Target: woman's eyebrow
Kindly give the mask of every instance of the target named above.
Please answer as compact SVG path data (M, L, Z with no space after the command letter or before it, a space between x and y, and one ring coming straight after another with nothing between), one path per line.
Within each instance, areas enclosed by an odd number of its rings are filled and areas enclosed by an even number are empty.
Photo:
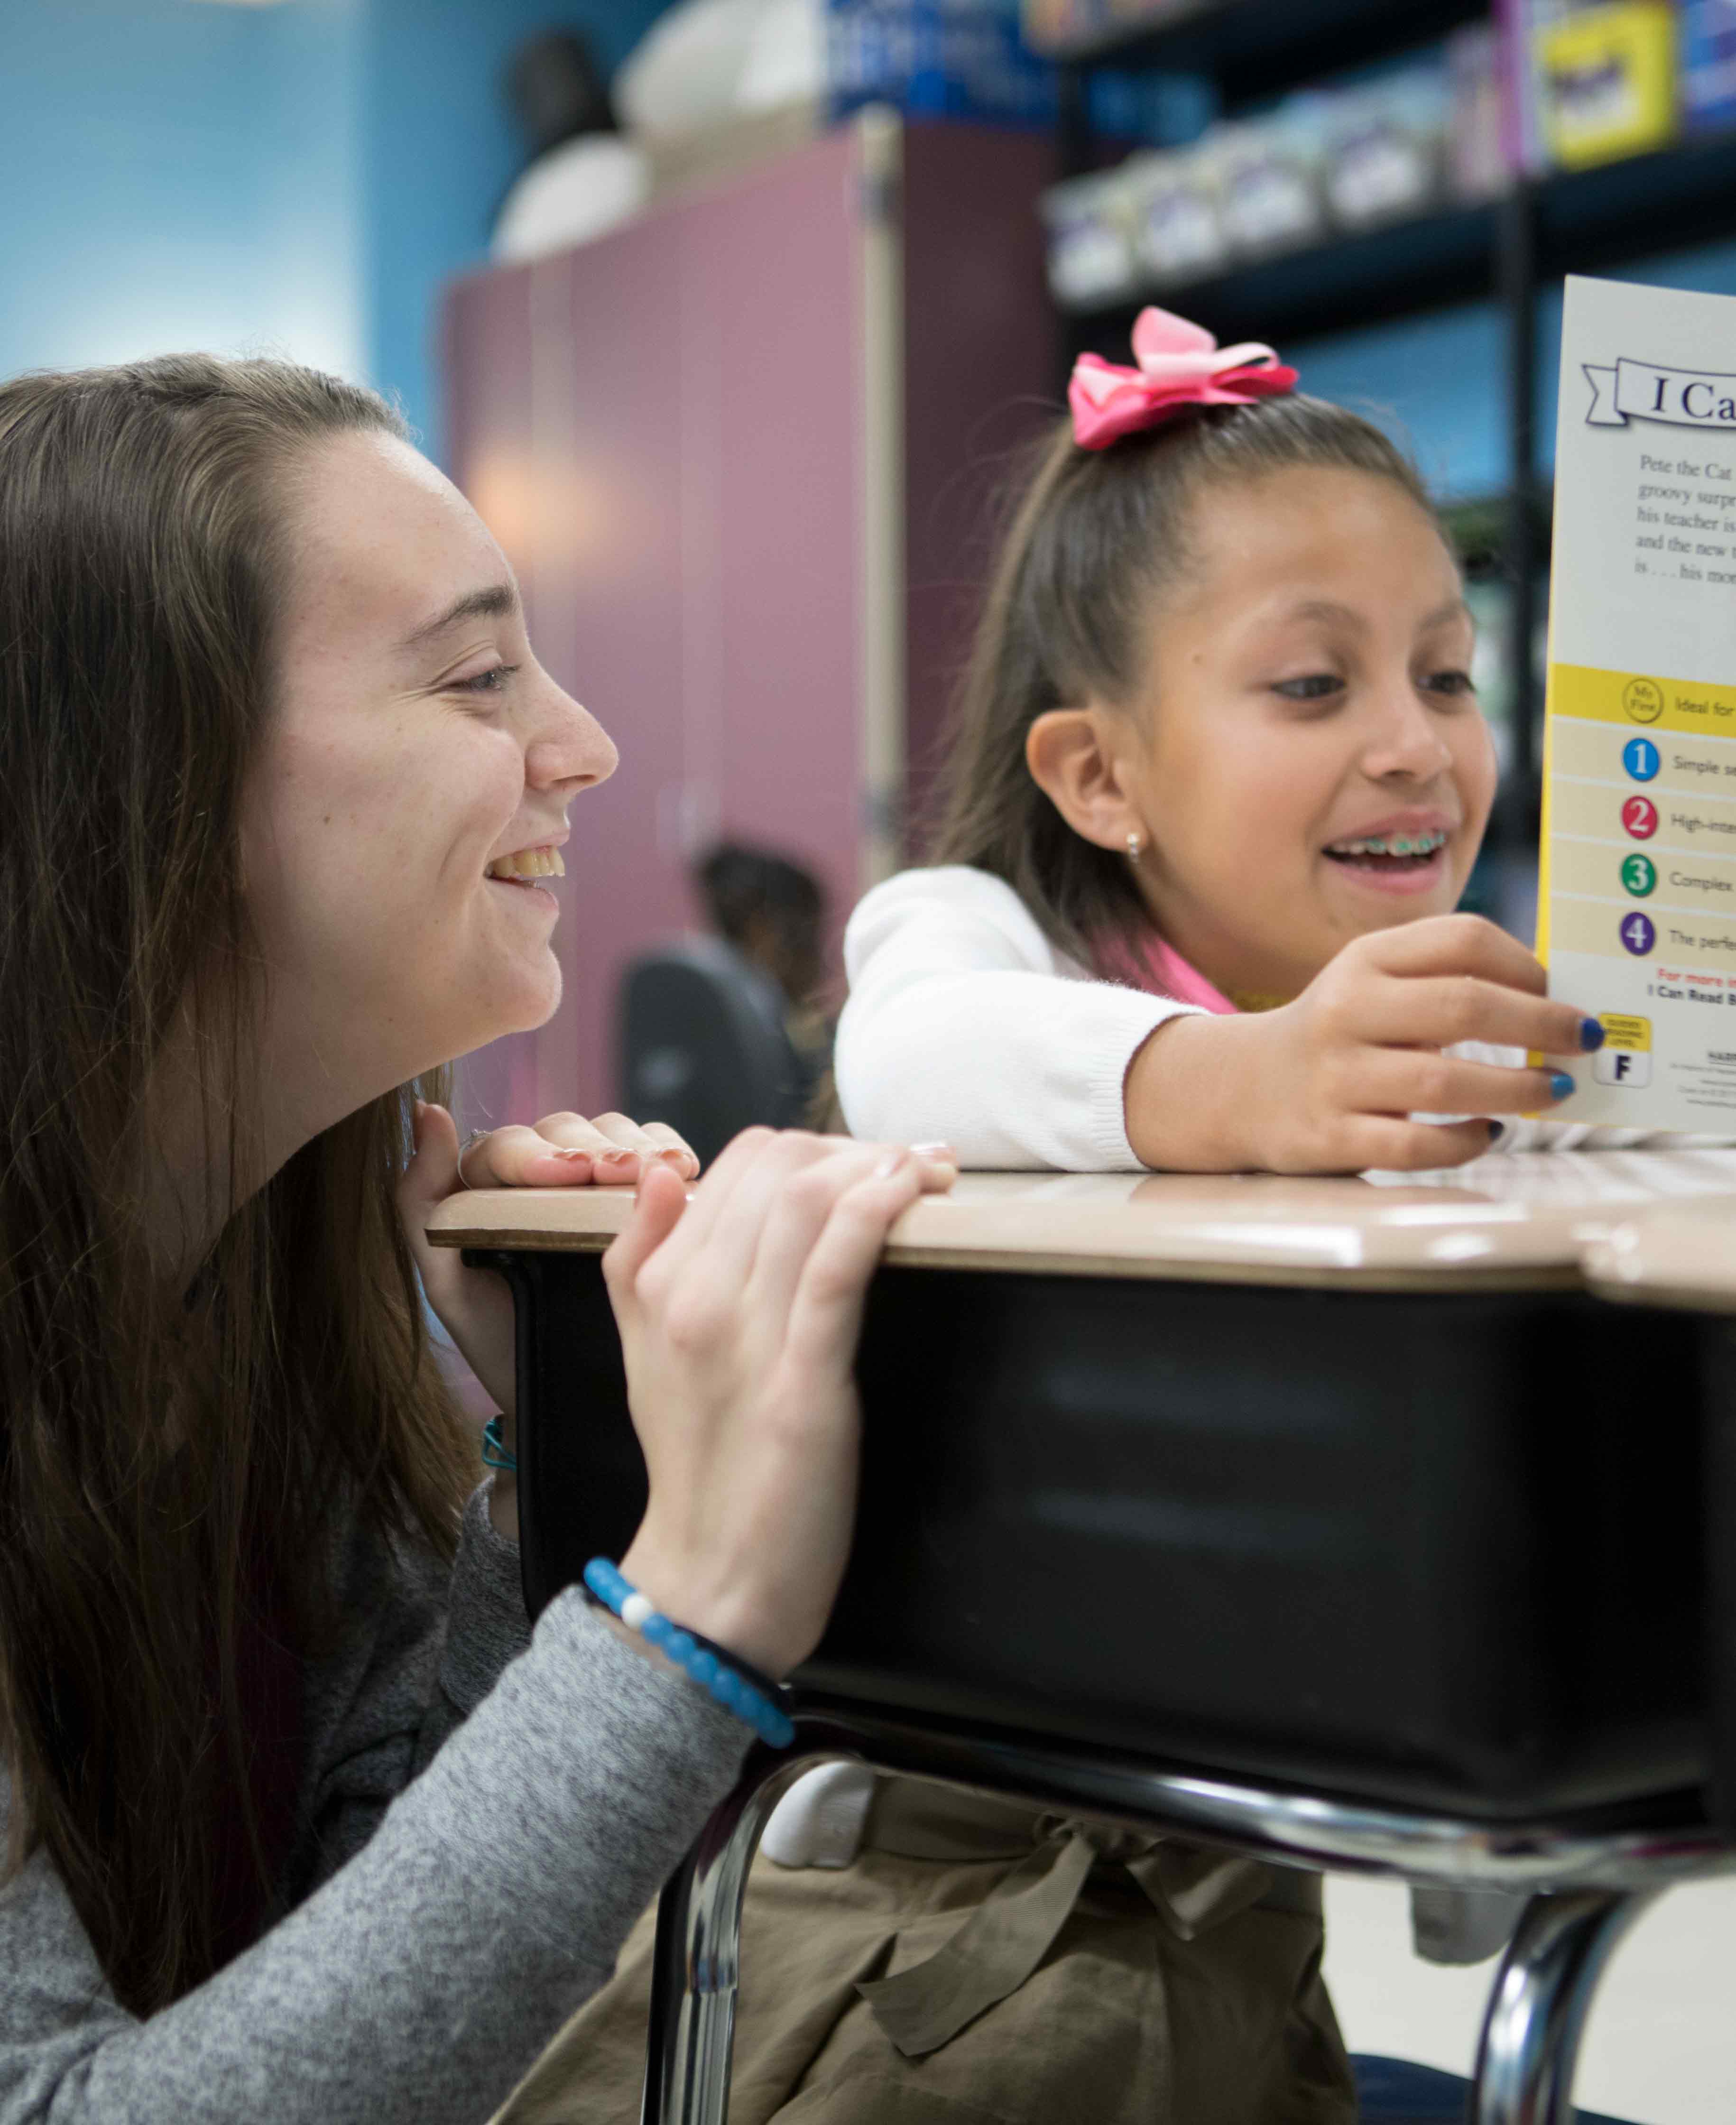
M503 617L517 611L519 601L515 587L502 582L466 592L438 615L421 624L403 638L398 647L404 653L417 650L459 623L478 617Z

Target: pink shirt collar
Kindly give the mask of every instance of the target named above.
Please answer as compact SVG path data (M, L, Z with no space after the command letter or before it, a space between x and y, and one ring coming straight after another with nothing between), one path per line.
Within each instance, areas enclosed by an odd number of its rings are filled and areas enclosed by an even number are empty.
M1154 932L1142 954L1135 954L1135 973L1139 986L1215 1015L1237 1015L1237 1007L1180 954Z

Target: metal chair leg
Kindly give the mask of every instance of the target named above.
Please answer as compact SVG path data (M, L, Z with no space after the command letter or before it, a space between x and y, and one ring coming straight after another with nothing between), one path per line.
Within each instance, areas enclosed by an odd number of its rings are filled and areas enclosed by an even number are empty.
M1533 1896L1499 1967L1484 2019L1470 2104L1470 2125L1573 2125L1572 2090L1581 2038L1593 1995L1616 1945L1657 1893L1573 1890Z
M810 1755L795 1763L757 1748L750 1755L742 1782L714 1813L661 1894L658 1916L641 2125L725 2125L730 2077L742 1907L748 1871L765 1825L779 1799L799 1775L833 1757Z

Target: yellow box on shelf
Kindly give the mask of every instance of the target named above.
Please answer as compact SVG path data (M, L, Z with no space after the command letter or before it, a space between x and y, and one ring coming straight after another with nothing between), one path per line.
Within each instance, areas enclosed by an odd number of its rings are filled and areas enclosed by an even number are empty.
M1673 139L1677 124L1677 17L1670 0L1610 0L1610 4L1592 6L1536 33L1535 59L1542 134L1553 162L1567 169L1583 167L1660 148Z

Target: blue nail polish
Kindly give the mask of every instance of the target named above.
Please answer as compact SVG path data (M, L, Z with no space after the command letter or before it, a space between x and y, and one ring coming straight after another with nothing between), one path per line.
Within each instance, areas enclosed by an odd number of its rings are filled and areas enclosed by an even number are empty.
M1504 1126L1500 1121L1490 1120L1488 1124L1489 1143L1492 1147L1501 1140L1505 1133Z
M1551 1095L1556 1100L1562 1100L1573 1094L1576 1088L1573 1078L1566 1072L1557 1071L1551 1074Z
M1597 1019L1587 1017L1582 1019L1579 1034L1581 1050L1585 1053L1592 1053L1602 1048L1606 1039L1605 1029Z

